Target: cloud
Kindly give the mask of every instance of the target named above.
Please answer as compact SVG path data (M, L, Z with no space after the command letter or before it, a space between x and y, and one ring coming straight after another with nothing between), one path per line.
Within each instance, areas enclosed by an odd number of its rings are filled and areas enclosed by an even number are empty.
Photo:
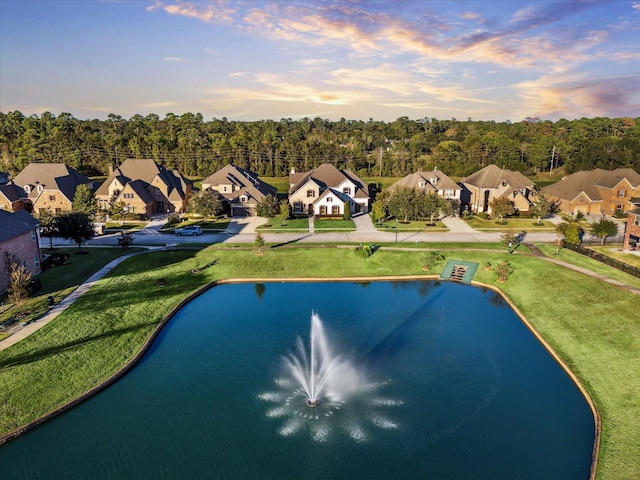
M173 62L178 62L182 61L182 58L178 57L164 57L163 59L164 61Z
M223 0L211 0L206 3L200 3L184 1L168 2L160 0L145 8L150 12L160 9L172 15L178 15L196 19L208 23L228 24L233 23L237 8L230 6L230 2Z
M163 102L155 102L149 103L139 104L140 107L147 108L158 108L173 107L179 105L178 103L170 101L165 101Z
M551 116L560 116L577 118L582 117L611 116L617 117L628 116L635 116L640 108L640 74L632 74L623 76L600 78L583 77L576 75L566 78L542 77L536 80L523 82L515 86L520 92L521 97L524 101L524 108L538 116L546 117Z

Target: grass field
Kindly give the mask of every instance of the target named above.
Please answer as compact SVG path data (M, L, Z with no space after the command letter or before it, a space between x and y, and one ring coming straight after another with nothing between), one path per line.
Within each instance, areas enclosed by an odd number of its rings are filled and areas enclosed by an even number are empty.
M158 323L181 299L208 282L226 278L340 277L347 276L423 275L421 267L425 252L414 249L396 250L381 248L368 258L358 257L348 248L271 248L259 257L250 248L234 249L227 246L213 246L200 251L180 250L145 253L123 262L57 319L18 344L0 353L0 432L7 433L48 412L105 380L134 355ZM637 367L640 363L640 297L582 274L528 255L507 255L503 248L494 251L448 250L429 244L429 248L438 248L449 258L485 263L509 259L514 269L506 284L497 284L495 272L479 269L474 280L500 287L578 376L597 405L604 423L598 469L599 479L640 479L640 380ZM197 276L190 270L207 265ZM166 286L158 286L157 279L166 279ZM603 265L605 274L615 270Z
M477 230L484 231L503 231L507 229L511 229L519 231L539 231L544 230L551 231L555 230L555 225L548 221L542 221L539 225L536 219L530 218L508 218L504 224L497 223L497 220L485 220L475 215L474 217L466 221L468 225Z

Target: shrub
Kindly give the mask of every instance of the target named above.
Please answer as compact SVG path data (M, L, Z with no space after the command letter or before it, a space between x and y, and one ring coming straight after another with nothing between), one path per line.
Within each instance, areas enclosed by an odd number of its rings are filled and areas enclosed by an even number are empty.
M431 251L426 254L426 256L422 267L427 269L432 267L445 260L445 255L440 252L436 251Z
M373 251L370 245L362 244L358 246L357 246L354 251L357 255L363 258L367 258L371 256L373 253Z

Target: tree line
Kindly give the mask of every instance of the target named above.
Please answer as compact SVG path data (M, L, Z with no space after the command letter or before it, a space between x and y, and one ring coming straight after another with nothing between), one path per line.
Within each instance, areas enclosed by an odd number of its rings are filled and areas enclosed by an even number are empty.
M612 169L626 166L640 171L640 118L608 118L604 117L551 121L529 118L516 123L432 118L412 119L401 117L392 122L313 118L249 121L233 121L226 118L205 120L200 113L167 114L162 118L155 114L135 115L128 119L110 113L106 120L92 119L81 120L68 113L24 116L20 111L0 113L0 170L15 174L32 162L63 162L90 176L107 175L109 165L117 166L128 158L151 158L169 168L177 169L187 176L207 176L230 162L263 176L287 176L291 169L306 171L326 162L354 171L362 176L403 176L416 171L437 168L452 176L466 176L490 164L522 172L527 175L563 168L566 173L597 168Z

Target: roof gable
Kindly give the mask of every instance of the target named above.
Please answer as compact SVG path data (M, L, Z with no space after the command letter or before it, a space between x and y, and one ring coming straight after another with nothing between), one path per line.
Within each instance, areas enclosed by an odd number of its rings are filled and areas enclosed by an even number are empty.
M35 229L40 223L27 212L23 210L14 213L0 210L0 243L3 243L25 234Z
M92 181L87 177L76 170L62 163L31 163L24 168L15 178L13 182L23 188L27 185L31 186L31 196L38 195L37 186L42 185L46 190L56 190L61 192L69 201L73 200L77 186L81 184L93 185Z

